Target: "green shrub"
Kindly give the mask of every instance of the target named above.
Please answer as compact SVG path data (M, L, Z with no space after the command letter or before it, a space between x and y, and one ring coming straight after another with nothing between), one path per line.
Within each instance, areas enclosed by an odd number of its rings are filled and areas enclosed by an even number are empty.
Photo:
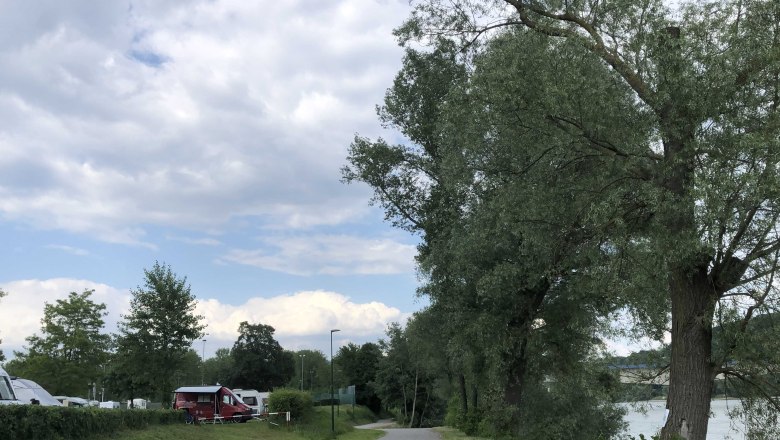
M181 412L169 410L130 410L87 408L51 407L32 405L8 405L0 407L0 439L15 439L19 440L46 439L60 440L81 439L96 435L110 434L123 429L135 429L144 428L150 425L180 423L183 419Z
M313 412L313 400L309 394L301 391L289 389L284 389L280 390L276 390L269 396L269 404L270 412L290 412L292 418L299 419L309 417Z

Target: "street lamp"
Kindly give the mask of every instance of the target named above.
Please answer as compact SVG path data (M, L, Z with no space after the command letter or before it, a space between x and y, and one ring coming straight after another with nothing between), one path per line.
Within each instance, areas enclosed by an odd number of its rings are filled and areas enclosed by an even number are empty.
M301 359L301 381L300 390L303 391L304 387L304 362L305 354L302 354L300 355Z
M334 399L334 391L333 358L333 333L341 330L338 329L331 329L330 332L330 347L331 369L331 420L332 424L331 429L333 435L335 435L335 418L333 401Z
M204 338L210 334L206 333L203 335L202 344L203 342L202 349L202 363L201 367L202 373L202 385L205 385L205 346L207 339Z

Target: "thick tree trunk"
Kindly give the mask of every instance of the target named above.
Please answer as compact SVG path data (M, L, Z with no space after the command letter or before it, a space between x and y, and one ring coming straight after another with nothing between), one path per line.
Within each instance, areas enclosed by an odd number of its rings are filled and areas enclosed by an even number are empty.
M660 437L665 440L680 438L688 440L706 440L713 382L712 349L712 324L715 306L718 297L709 272L712 257L705 248L690 248L699 242L695 218L695 202L691 194L694 182L693 128L680 128L680 115L686 112L672 106L666 117L665 161L668 168L664 186L671 196L662 215L663 222L668 232L666 239L668 280L672 320L670 381L667 402L669 413Z
M705 266L693 274L677 271L671 275L670 284L672 308L672 337L670 383L667 403L669 414L662 432L662 439L672 439L678 436L688 440L706 440L713 382L713 366L711 361L712 347L712 322L716 297Z

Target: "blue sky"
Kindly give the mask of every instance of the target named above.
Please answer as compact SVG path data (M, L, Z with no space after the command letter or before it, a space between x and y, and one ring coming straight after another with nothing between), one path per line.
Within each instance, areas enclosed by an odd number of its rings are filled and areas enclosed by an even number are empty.
M50 0L0 3L0 155L0 286L10 294L0 302L0 336L5 354L22 347L25 338L39 330L43 304L87 288L96 289L95 299L108 304L107 331L113 332L120 314L127 312L129 291L143 282L143 271L157 260L169 264L177 274L187 277L208 326L206 356L233 343L240 320L276 326L276 337L287 349L329 349L329 328L340 328L335 345L378 340L389 322L402 321L427 303L415 296L417 281L413 261L417 239L384 223L381 211L368 205L370 191L366 186L341 184L339 171L353 135L397 137L382 131L374 110L401 64L402 51L390 33L410 12L404 0L259 1L229 0L95 2Z

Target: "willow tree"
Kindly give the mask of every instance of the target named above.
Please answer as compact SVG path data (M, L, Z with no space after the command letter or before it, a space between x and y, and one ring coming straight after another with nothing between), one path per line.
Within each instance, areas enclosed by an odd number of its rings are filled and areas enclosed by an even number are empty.
M403 132L410 141L398 146L358 137L352 146L345 178L369 183L392 222L422 236L418 261L426 280L419 291L432 299L434 313L447 315L440 322L439 334L446 337L464 413L480 402L495 406L493 425L497 435L535 436L554 429L556 439L586 434L610 436L617 427L614 415L606 408L602 391L590 386L596 371L583 367L599 346L595 334L616 305L601 288L593 289L594 270L582 269L600 265L611 252L603 245L604 233L615 228L609 206L632 198L635 186L614 186L610 158L590 155L589 141L556 129L557 122L529 109L547 108L552 114L577 112L581 119L623 128L628 124L592 107L594 91L568 98L563 92L555 99L533 91L552 90L564 83L569 90L609 90L614 104L627 108L632 97L624 87L601 74L560 76L554 64L596 72L607 69L573 45L564 53L557 52L551 40L524 33L504 33L475 60L461 59L453 43L439 39L430 52L408 51L404 64L379 111L383 121ZM467 402L467 380L482 387L485 398ZM504 56L524 44L532 55L506 63ZM641 137L625 129L620 139L635 144ZM584 402L576 413L554 418L576 402ZM640 117L627 111L620 118Z
M671 339L671 371L668 401L669 415L662 431L662 438L705 439L713 380L722 374L755 390L778 410L780 405L758 377L773 372L776 361L770 354L761 365L738 361L742 349L751 341L751 317L773 310L779 297L774 280L780 243L778 228L780 185L778 181L780 118L780 3L770 0L740 0L684 3L671 10L658 0L623 1L427 0L417 2L412 17L398 31L403 41L449 38L479 53L501 28L518 28L577 45L595 57L609 70L596 74L609 76L630 89L634 97L629 110L648 113L653 125L645 132L645 118L625 122L647 137L641 155L615 137L612 128L563 115L546 114L559 130L588 141L595 155L610 154L621 167L615 171L627 179L642 180L650 189L639 203L646 215L635 226L635 243L644 243L659 260L666 286L659 294L668 304ZM714 353L712 325L715 319L738 322L721 352ZM622 114L627 108L616 107L605 111ZM742 365L754 366L751 372L739 371ZM507 57L523 57L521 48Z

